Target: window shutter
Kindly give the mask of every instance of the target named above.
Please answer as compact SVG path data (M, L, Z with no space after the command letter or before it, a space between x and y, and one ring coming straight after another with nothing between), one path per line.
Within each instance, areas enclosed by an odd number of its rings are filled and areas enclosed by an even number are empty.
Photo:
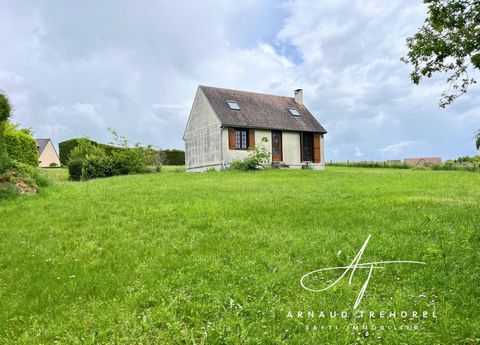
M316 163L320 163L320 134L316 133L315 133L313 137L313 162Z
M256 147L255 146L255 130L253 129L249 129L248 131L249 135L248 144L250 148Z
M229 145L229 149L234 150L236 147L236 133L235 129L231 128L229 130L228 128Z

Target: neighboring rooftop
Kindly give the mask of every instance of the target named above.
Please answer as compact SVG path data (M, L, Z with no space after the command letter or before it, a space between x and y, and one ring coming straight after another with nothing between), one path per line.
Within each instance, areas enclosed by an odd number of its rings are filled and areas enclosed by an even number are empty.
M220 120L223 126L230 127L238 127L300 131L304 131L326 133L325 129L315 118L304 105L296 102L294 97L277 96L273 95L220 88L205 86L200 86ZM229 104L232 102L237 103L239 110ZM292 109L297 110L292 112Z
M417 166L418 165L423 165L428 163L437 164L442 164L442 158L440 157L420 157L418 158L405 158L404 161L405 164L413 165Z
M38 150L38 151L39 156L43 151L50 140L51 139L36 139Z

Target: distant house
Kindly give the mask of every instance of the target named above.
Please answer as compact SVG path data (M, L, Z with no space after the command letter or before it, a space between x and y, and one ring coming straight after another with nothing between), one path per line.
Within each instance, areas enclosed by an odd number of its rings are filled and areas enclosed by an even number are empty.
M59 157L51 140L49 139L36 139L37 143L38 152L39 160L39 167L60 166L60 161Z
M323 169L325 164L324 155L324 136L327 132L303 104L303 93L301 89L295 90L294 97L286 97L227 89L203 86L199 86L197 91L184 134L186 171L203 171L210 168L219 170L229 166L232 161L246 158L249 154L248 148L261 144L271 152L271 163L296 168L300 168L307 163L311 163L313 169ZM268 142L263 143L262 138L267 138Z
M422 158L405 158L404 161L405 164L416 166L420 165L431 164L442 164L442 160L441 157L426 157Z

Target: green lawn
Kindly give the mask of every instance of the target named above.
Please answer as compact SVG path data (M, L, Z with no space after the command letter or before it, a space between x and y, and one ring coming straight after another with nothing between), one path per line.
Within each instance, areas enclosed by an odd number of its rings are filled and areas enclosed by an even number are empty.
M275 344L348 344L352 343L417 344L480 344L480 174L461 172L398 170L332 167L323 172L272 170L250 173L227 172L221 173L187 174L180 168L165 169L161 174L118 177L86 182L59 181L36 196L0 202L0 343L37 344ZM374 271L358 311L435 311L437 318L389 318L353 316L353 303L367 275L367 270L356 271L351 287L345 278L330 290L316 293L303 290L299 279L307 272L320 268L349 265L370 233L371 238L361 261L412 260L425 261L426 265L389 265ZM296 316L298 311L348 312L348 318L287 317L289 310ZM319 286L339 276L341 271L330 271L328 275L314 277L308 284ZM66 176L59 170L56 177ZM366 323L368 330L360 329Z

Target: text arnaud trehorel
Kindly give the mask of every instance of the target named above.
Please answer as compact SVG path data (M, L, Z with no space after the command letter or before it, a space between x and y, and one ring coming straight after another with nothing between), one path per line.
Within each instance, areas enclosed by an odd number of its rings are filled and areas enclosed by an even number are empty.
M335 318L348 319L361 319L365 318L372 319L418 319L437 318L436 312L434 311L370 311L356 310L351 312L345 311L326 311L318 310L320 311L309 310L307 311L288 311L287 318L310 319L325 319L329 318L331 319Z

